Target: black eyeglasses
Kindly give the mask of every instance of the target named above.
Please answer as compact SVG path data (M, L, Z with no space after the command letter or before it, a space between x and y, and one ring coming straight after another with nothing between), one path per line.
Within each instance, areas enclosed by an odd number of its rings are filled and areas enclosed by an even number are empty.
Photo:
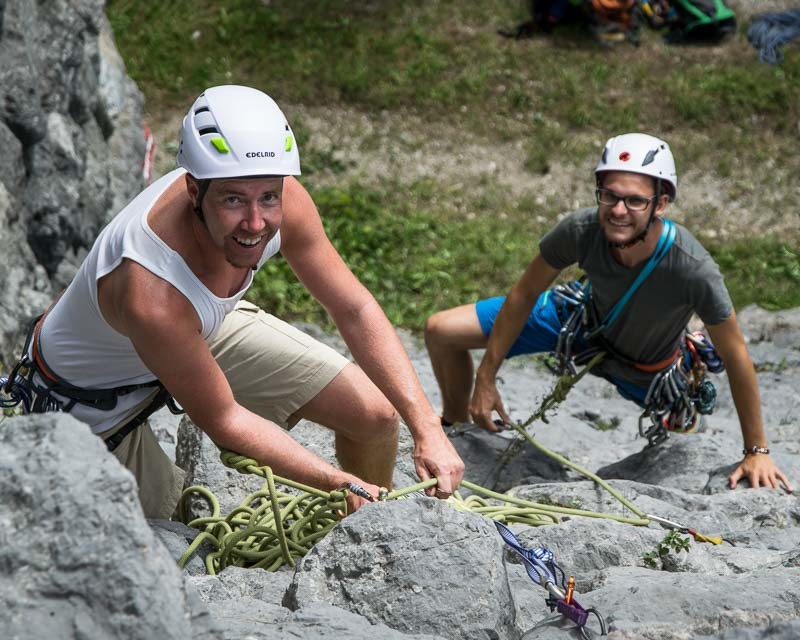
M600 188L596 188L596 199L598 204L613 207L621 200L622 200L626 208L631 211L641 211L646 209L650 203L657 199L658 196L646 197L635 195L621 196L610 190Z

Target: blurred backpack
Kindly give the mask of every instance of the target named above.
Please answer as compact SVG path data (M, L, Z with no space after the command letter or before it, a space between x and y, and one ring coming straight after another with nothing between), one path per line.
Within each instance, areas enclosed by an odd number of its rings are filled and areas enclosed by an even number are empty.
M665 38L669 43L682 42L714 42L719 41L736 31L737 22L734 12L721 0L669 0L669 15L667 20L668 32Z
M602 44L611 44L626 40L638 45L641 20L637 0L590 0L589 4L593 31Z
M668 0L639 0L639 4L643 14L649 25L654 29L660 29L666 26L667 22L675 17L675 11L671 8Z
M601 43L612 44L618 41L630 40L638 44L638 36L640 23L637 0L530 0L529 6L532 19L520 24L512 31L498 30L500 34L508 37L519 38L530 37L538 33L550 33L554 27L566 24L588 24Z

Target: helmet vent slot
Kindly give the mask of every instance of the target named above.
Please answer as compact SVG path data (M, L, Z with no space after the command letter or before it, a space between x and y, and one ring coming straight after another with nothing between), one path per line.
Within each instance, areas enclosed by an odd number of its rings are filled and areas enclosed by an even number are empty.
M214 133L219 133L218 129L215 127L205 127L200 129L199 129L198 133L202 136L202 135Z

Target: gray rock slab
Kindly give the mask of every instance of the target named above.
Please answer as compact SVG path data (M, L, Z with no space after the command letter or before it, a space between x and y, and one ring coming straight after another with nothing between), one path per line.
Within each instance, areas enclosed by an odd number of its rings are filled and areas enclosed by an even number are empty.
M4 638L26 640L59 638L87 640L113 637L136 638L211 638L216 633L204 607L184 590L181 573L144 518L137 497L135 481L85 425L64 414L47 414L3 420L0 434L0 615Z
M657 571L634 567L609 568L605 573L604 582L589 593L581 596L604 614L609 625L610 633L622 638L660 638L664 640L678 640L719 633L738 627L762 627L774 622L794 620L800 616L800 582L796 568L771 569L753 573L719 576L706 580L694 574Z
M335 527L302 561L285 603L294 610L319 601L344 608L363 616L373 623L381 623L404 633L431 633L450 638L512 638L518 634L501 549L502 542L489 521L477 515L458 511L437 500L423 498L367 505ZM467 606L454 606L457 601Z
M344 609L323 603L310 605L294 612L256 599L246 597L241 599L217 602L211 605L212 614L223 624L225 630L222 636L224 640L288 640L314 638L330 639L373 640L377 638L389 640L436 640L442 637L425 634L406 634L381 624L373 624L363 617Z
M198 594L201 600L205 602L228 601L244 598L253 598L277 605L281 604L294 576L294 570L286 568L273 572L257 569L247 569L236 567L229 567L217 575L213 576L197 576L187 577L188 581Z

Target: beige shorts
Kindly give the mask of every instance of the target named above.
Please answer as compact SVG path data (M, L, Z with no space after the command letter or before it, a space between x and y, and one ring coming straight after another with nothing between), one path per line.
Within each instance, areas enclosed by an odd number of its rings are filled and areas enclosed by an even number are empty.
M227 378L237 402L257 414L289 429L299 420L294 414L324 389L350 361L332 349L248 302L242 301L225 319L217 335L209 344L211 351ZM161 448L150 428L145 424L126 437L113 453L135 476L139 484L139 492L145 515L149 518L170 518L182 493L185 473L173 463ZM123 423L101 435L109 438Z
M344 356L281 320L264 312L251 303L242 300L225 319L218 333L210 343L211 352L224 372L238 403L257 414L273 421L285 428L291 428L298 420L292 415L311 400L338 375L349 362Z
M149 425L145 423L136 428L122 440L112 453L137 479L139 496L145 516L152 519L169 519L174 512L184 487L185 472L173 463L163 450ZM103 437L111 437L123 424L102 434Z

